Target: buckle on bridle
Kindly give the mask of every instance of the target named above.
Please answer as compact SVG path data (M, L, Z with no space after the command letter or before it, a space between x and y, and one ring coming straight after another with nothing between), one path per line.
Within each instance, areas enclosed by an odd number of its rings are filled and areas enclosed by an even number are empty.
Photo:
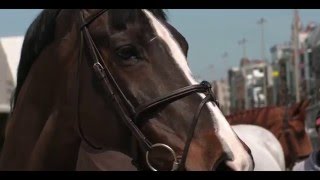
M97 75L99 80L101 80L105 78L106 76L106 74L103 67L99 62L95 62L93 65L93 68L96 74Z
M211 101L219 108L220 108L220 104L215 95L214 94L213 90L212 89L212 85L207 81L203 81L200 83L202 86L206 86L207 90L206 94L207 96L211 96Z
M149 160L149 151L153 149L154 148L158 147L162 147L166 149L172 154L174 159L171 171L175 171L179 168L179 164L178 159L174 150L169 146L165 144L159 143L155 143L157 144L153 144L150 149L146 153L146 162L149 168L153 171L158 171L157 169L152 166Z
M205 86L209 89L213 88L212 87L212 85L207 81L202 81L200 84L203 86Z

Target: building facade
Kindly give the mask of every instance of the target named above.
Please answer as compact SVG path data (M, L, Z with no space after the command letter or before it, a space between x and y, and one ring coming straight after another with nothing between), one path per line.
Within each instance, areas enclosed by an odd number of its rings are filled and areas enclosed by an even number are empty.
M239 68L234 68L230 69L228 73L228 77L230 89L230 109L231 113L235 113L244 110L267 106L269 101L271 101L273 97L272 87L273 85L272 72L272 68L269 64L264 61L260 60L250 60L246 58L241 59Z
M292 34L291 41L288 43L275 45L270 49L272 60L273 73L273 77L274 85L272 90L274 94L272 102L273 105L285 105L290 102L294 102L297 101L296 92L298 90L300 99L305 99L309 98L310 90L315 89L311 86L313 86L314 76L311 69L312 68L311 63L312 54L310 54L311 50L312 49L308 39L312 39L311 35L316 27L314 23L310 23L304 30L302 24L296 19L300 19L296 17L294 21L298 21L296 28L298 32L295 38L293 33ZM295 71L297 71L298 80L296 82ZM293 45L296 38L297 45ZM296 61L298 64L297 69L295 66ZM298 83L298 89L296 89L296 83ZM294 31L294 26L292 26L292 31Z
M314 100L315 101L320 101L320 91L319 93L320 85L320 25L313 23L312 27L308 36L305 41L304 47L305 45L303 56L305 61L304 65L305 73L305 77L306 91L308 95L309 98Z
M213 87L212 87L214 92L217 97L217 99L220 105L220 107L224 115L229 115L230 113L230 94L229 83L225 80L221 79L223 80L213 81Z
M288 97L293 95L294 82L293 81L294 76L293 75L293 67L292 62L293 56L292 45L289 43L284 43L286 44L281 44L275 45L270 49L272 60L273 73L272 76L274 84L273 89L272 87L273 94L272 103L269 104L272 105L286 105L287 103L287 99L282 97Z
M251 60L243 59L240 61L246 61L245 63L241 63L241 69L242 73L245 78L245 109L250 109L254 108L267 106L267 73L268 69L266 64L265 61L259 60Z
M234 68L229 69L228 74L228 78L230 97L230 113L235 113L240 111L245 110L245 82L244 77L241 70L237 67L232 67Z

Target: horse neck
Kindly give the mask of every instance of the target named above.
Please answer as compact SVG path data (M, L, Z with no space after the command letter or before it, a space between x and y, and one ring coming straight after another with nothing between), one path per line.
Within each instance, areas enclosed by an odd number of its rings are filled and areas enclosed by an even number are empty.
M78 156L78 153L81 141L74 126L74 122L67 119L73 119L73 111L68 107L58 107L56 111L52 113L46 123L36 144L34 148L28 165L28 169L35 170L75 170Z
M37 61L31 69L29 74L20 92L12 115L8 122L3 152L1 160L1 164L7 167L11 165L15 168L23 168L27 162L34 146L50 114L51 105L54 94L52 91L52 78L48 77L43 73L41 71L41 67L46 70L50 71L49 65L50 67L51 65L49 58L48 61Z
M7 135L2 154L2 158L0 161L0 167L8 169L23 169L27 168L38 169L41 167L45 169L55 169L55 167L70 169L74 168L76 163L75 157L79 148L80 142L74 128L75 124L74 119L74 114L72 110L61 102L56 105L49 95L50 93L46 95L34 89L31 82L30 85L30 90L20 103L18 104L12 117L9 121ZM51 103L39 101L39 104L35 103L31 103L38 100L31 100L35 96L40 99L51 101ZM23 89L20 94L24 97ZM51 97L56 97L53 93Z
M77 90L74 82L77 80L76 66L77 62L77 51L73 52L75 53L67 54L66 58L62 58L56 67L61 69L60 76L56 74L55 95L50 114L43 128L32 153L28 169L43 170L75 170L78 157L78 152L80 147L81 139L76 128L77 122L77 108L75 99L77 98L76 92ZM61 44L71 47L75 46L75 42L66 40L65 43L63 39ZM62 54L66 52L58 51Z
M253 110L249 110L235 114L228 116L227 117L227 118L231 124L235 125L238 124L249 124L258 125L262 125L260 118L261 110L262 109L255 109Z
M278 118L273 116L278 114L274 111L277 111L277 108L272 108L268 107L266 108L261 108L247 111L233 115L227 117L227 118L232 125L243 124L250 124L259 126L264 128L270 131L277 137L278 137L280 132L278 132L279 127L281 126L281 123Z
M60 117L67 112L61 107L71 107L69 94L73 94L70 89L72 78L71 76L74 74L73 69L67 66L66 64L72 64L66 59L72 59L70 54L64 58L60 58L61 54L60 50L72 47L72 45L62 39L53 43L46 48L32 66L20 92L12 116L8 122L6 138L0 161L0 168L13 169L24 169L29 167L31 154L35 154L34 150L39 151L38 144L45 139L52 141L48 135L56 136L66 129L70 129L74 127L74 118L68 115L69 119L63 118L64 121L58 121L65 126L63 127L58 127L61 129L48 133L45 127L54 113L59 113ZM53 158L57 152L52 151ZM62 164L68 160L61 159ZM75 140L73 145L78 146ZM53 143L52 146L59 145ZM61 48L59 51L57 47ZM49 152L48 149L47 157Z

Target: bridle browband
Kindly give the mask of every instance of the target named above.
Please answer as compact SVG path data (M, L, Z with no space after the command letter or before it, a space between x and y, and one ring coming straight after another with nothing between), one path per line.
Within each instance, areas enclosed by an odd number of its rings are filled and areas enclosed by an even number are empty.
M82 50L85 44L89 49L89 54L90 56L89 61L91 61L94 72L104 91L110 99L117 113L136 139L140 147L146 154L146 162L150 169L156 171L156 169L151 164L149 160L149 153L152 149L162 147L169 151L173 156L174 160L172 168L172 171L185 169L185 164L188 152L201 111L206 103L211 102L219 106L213 93L210 83L206 81L204 81L199 84L187 86L174 91L164 96L157 98L152 101L135 108L127 98L115 80L109 69L104 62L102 57L89 32L88 27L94 20L109 10L107 9L103 9L91 16L86 21L81 10L80 12L81 22L82 22L80 30L81 35L80 50L80 60L78 66L78 72L83 57ZM199 105L194 115L191 126L188 132L186 142L182 156L177 156L174 150L168 145L161 143L153 144L146 138L139 128L147 120L151 117L157 114L157 112L171 103L196 93L203 93L206 95ZM95 149L102 149L92 144L85 136L81 128L81 124L77 116L79 122L78 125L80 136L88 145ZM137 157L133 157L133 164L138 166Z

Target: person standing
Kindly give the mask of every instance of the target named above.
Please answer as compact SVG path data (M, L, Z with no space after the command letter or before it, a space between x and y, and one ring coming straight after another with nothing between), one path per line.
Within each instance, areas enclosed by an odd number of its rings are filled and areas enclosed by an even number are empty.
M320 147L319 147L313 151L309 156L308 158L298 163L294 166L292 170L295 171L320 171ZM316 115L315 127L317 134L319 143L320 145L320 111L319 109L317 116Z

